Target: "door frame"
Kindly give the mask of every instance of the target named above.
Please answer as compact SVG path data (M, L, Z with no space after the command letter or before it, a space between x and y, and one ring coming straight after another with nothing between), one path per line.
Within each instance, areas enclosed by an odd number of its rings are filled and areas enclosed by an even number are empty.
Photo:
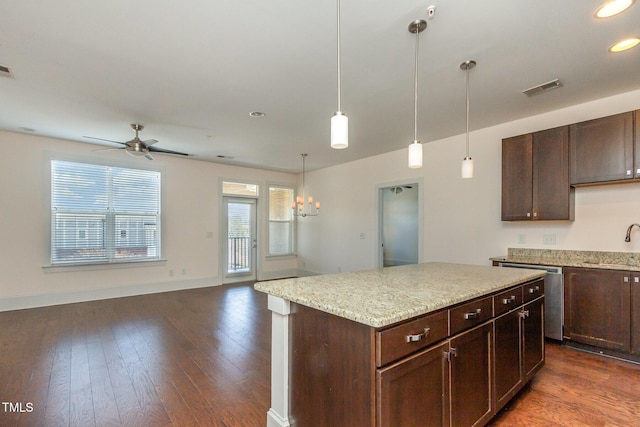
M377 268L383 268L384 263L383 256L384 256L383 249L383 204L382 191L390 187L406 185L416 185L418 196L418 263L423 262L423 257L424 203L424 179L420 177L410 178L395 181L376 184L376 204L378 211L376 217L377 238L376 247L376 257L375 264Z
M259 250L258 237L258 197L223 195L221 204L220 239L220 260L222 284L236 283L247 281L256 281L258 274L258 248ZM228 202L244 203L252 205L251 216L253 239L250 257L251 257L250 270L248 273L244 272L240 273L228 273Z

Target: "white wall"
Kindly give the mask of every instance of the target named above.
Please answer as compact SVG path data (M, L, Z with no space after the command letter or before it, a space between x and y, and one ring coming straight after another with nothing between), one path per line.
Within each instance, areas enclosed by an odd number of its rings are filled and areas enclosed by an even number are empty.
M470 134L471 153L475 163L475 178L466 181L460 178L461 161L465 154L465 137L461 135L429 143L424 146L424 167L417 170L407 169L407 151L403 150L307 173L307 192L322 201L323 211L320 217L302 220L299 229L299 267L303 270L320 273L377 268L378 228L376 188L379 184L423 178L423 244L421 261L437 261L488 264L490 257L505 255L508 247L617 251L640 251L640 231L636 230L631 243L624 243L625 230L631 223L640 222L640 183L620 184L575 189L575 221L501 222L501 139L508 137L628 111L640 109L640 90L623 94L475 131ZM556 234L556 245L542 245L543 234ZM518 244L518 235L525 235L525 244ZM359 233L365 233L366 239L360 240Z
M51 156L71 156L86 160L101 159L117 160L134 167L147 159L129 157L122 151L93 152L97 147L93 145L0 131L0 291L0 310L177 289L202 286L219 285L222 280L219 251L219 223L221 199L219 192L219 179L253 181L262 187L259 202L259 234L260 250L258 278L274 278L292 275L296 270L296 258L282 259L266 258L267 244L267 185L271 183L296 185L297 175L247 168L242 168L168 156L156 155L153 165L161 168L164 174L163 203L163 242L165 262L128 266L124 268L64 269L47 269L49 252L49 209L48 190L49 180L47 163ZM213 232L213 238L207 238L207 232Z

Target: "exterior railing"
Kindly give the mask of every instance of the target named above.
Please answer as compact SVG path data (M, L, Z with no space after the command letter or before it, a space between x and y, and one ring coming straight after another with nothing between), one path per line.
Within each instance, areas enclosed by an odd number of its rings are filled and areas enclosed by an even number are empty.
M228 237L228 273L236 273L250 271L250 260L251 243L249 237Z

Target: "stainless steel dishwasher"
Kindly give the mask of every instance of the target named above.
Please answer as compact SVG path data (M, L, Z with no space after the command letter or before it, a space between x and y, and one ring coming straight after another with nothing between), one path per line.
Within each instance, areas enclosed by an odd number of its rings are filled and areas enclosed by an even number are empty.
M500 262L499 267L520 268L543 270L547 272L544 278L545 300L545 337L562 341L563 337L564 303L564 297L563 276L562 267Z

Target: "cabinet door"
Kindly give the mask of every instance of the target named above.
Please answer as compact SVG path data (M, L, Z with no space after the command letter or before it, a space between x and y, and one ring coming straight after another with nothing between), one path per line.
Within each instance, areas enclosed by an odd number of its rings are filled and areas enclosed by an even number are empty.
M492 381L492 357L493 323L491 322L461 334L450 340L452 355L450 365L451 387L451 426L462 427L477 425L483 425L491 418L493 410Z
M533 377L544 364L545 360L544 333L544 298L540 298L523 306L521 313L522 321L523 359L523 378L526 383Z
M633 178L633 112L616 115L574 124L570 128L571 184L584 184L629 179Z
M568 339L587 344L610 349L629 352L630 348L630 273L622 271L580 268L565 268L565 334Z
M532 192L533 142L532 134L529 134L503 139L502 144L502 221L526 220L532 218Z
M413 427L423 426L428 427L449 425L449 381L448 364L446 356L449 350L449 342L445 343L412 356L388 367L377 370L377 427L397 427L401 419L402 426Z
M635 145L634 154L635 152L634 167L635 171L634 176L636 178L640 178L640 110L636 110L634 113L634 127L635 131L634 138L634 147Z
M631 294L631 312L632 316L631 323L631 351L635 354L640 354L640 274L635 273L633 276Z
M520 310L515 310L495 319L494 325L495 361L495 374L494 379L495 383L494 387L495 393L495 409L497 413L523 386L522 375L521 327Z
M574 189L570 186L569 159L569 126L565 126L533 133L533 219L546 220L574 220Z

